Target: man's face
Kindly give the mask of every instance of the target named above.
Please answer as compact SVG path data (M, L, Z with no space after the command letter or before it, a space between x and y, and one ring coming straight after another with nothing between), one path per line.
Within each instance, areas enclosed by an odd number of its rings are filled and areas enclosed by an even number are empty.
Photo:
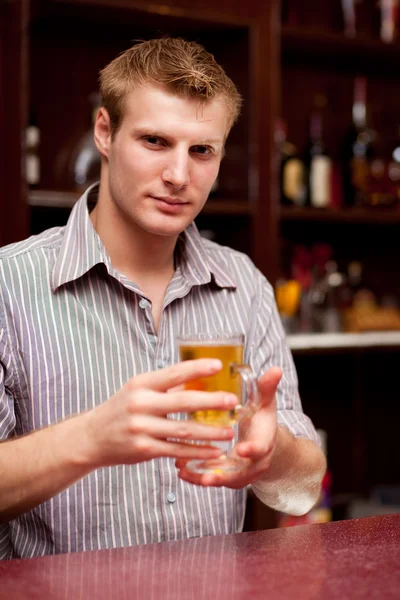
M227 108L221 99L214 99L201 106L198 100L173 95L164 89L153 84L132 91L125 99L124 114L120 127L112 140L110 134L106 135L106 150L99 148L107 160L105 167L107 201L112 203L115 217L127 225L155 235L176 236L188 226L202 209L218 173L228 126ZM96 127L101 133L101 126L97 121ZM102 118L109 119L105 110Z

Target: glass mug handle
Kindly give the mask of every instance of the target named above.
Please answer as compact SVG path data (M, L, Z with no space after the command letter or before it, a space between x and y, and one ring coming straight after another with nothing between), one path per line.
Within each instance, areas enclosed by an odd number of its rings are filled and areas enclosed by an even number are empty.
M245 386L245 397L239 411L239 419L251 417L257 409L259 405L259 397L257 383L257 378L251 367L245 364L230 363L230 375L239 374Z

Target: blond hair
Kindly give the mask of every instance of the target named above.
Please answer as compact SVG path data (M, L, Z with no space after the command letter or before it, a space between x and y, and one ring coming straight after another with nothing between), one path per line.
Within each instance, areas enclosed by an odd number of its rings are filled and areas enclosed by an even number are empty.
M164 38L141 41L121 54L100 71L100 89L103 105L109 113L113 136L117 132L123 117L124 99L135 87L153 83L161 85L169 92L191 98L197 98L203 103L221 96L228 109L229 123L228 132L239 116L242 99L235 85L211 54L199 44L179 38L162 37Z

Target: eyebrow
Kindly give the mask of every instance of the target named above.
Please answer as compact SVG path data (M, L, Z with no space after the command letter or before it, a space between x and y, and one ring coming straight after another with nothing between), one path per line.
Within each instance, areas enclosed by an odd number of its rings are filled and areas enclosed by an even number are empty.
M224 142L219 139L213 139L209 138L211 139L207 139L200 143L200 145L206 145L210 144L215 145L221 144L222 146Z

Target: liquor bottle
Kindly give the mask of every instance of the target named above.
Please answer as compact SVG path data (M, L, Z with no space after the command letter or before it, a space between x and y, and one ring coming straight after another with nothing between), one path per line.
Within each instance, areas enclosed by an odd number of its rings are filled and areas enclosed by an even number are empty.
M95 144L93 136L93 129L97 113L101 105L100 95L96 93L89 94L89 100L91 104L91 125L87 131L79 141L72 154L69 166L69 177L71 182L71 186L78 191L82 192L90 185L100 179L101 156Z
M340 303L342 315L342 319L345 331L355 331L354 321L356 316L354 310L361 301L363 304L365 297L370 298L372 293L365 281L363 275L363 264L357 260L353 260L348 263L346 281L340 293Z
M389 180L390 194L393 199L393 203L399 204L400 200L400 128L398 128L398 138L394 145L389 162L388 167L388 176Z
M342 154L344 163L343 166L343 176L344 198L345 205L350 207L356 205L364 204L368 203L369 182L370 170L370 161L374 153L373 143L374 137L374 132L367 127L366 86L366 78L362 76L356 76L354 83L354 94L352 112L352 124L345 138L343 150Z
M309 292L309 299L312 318L312 328L313 332L321 332L325 331L325 315L326 311L328 287L327 280L327 266L332 256L332 248L329 244L318 243L311 248L311 252L313 264L312 269L312 281Z
M306 333L312 332L313 327L312 316L312 304L310 300L310 292L313 280L312 275L312 255L307 247L300 245L294 247L291 260L290 273L291 280L297 281L301 289L299 301L297 325L297 332Z
M292 279L278 279L276 283L275 292L276 300L278 309L286 334L296 333L297 327L298 326L297 317L300 304L302 289L299 281Z
M392 43L397 38L398 28L399 4L398 0L380 0L379 4L380 8L380 36L381 40L387 43Z
M363 266L359 261L353 260L348 264L347 269L347 275L346 282L341 292L341 309L346 310L352 308L354 299L357 293L362 287L362 276Z
M324 208L331 205L332 181L332 161L325 148L323 138L322 107L326 104L326 99L322 96L318 96L315 100L316 106L311 115L310 122L309 142L307 147L305 160L306 176L306 203L313 207L320 208Z
M360 35L371 35L369 19L369 8L365 0L341 0L342 8L344 27L344 34L348 37L353 38Z
M392 187L390 181L390 160L385 151L385 146L381 137L377 135L374 144L374 155L370 162L369 185L368 194L366 200L366 205L370 207L389 207L394 205L397 201L395 194L392 193Z
M343 327L342 322L342 304L341 297L342 291L345 286L345 278L343 274L338 271L337 263L334 261L328 261L326 268L326 300L324 316L324 331L326 332L335 333L341 331Z
M342 0L342 6L344 25L344 32L346 36L352 38L356 36L357 30L356 13L355 0Z
M32 109L30 113L29 123L25 131L25 175L27 183L30 188L37 188L40 182L40 130L36 120L36 117Z
M304 164L299 155L296 146L287 140L287 123L282 119L278 119L275 129L275 140L279 155L280 165L280 182L281 202L285 205L294 205L301 206L305 204Z

